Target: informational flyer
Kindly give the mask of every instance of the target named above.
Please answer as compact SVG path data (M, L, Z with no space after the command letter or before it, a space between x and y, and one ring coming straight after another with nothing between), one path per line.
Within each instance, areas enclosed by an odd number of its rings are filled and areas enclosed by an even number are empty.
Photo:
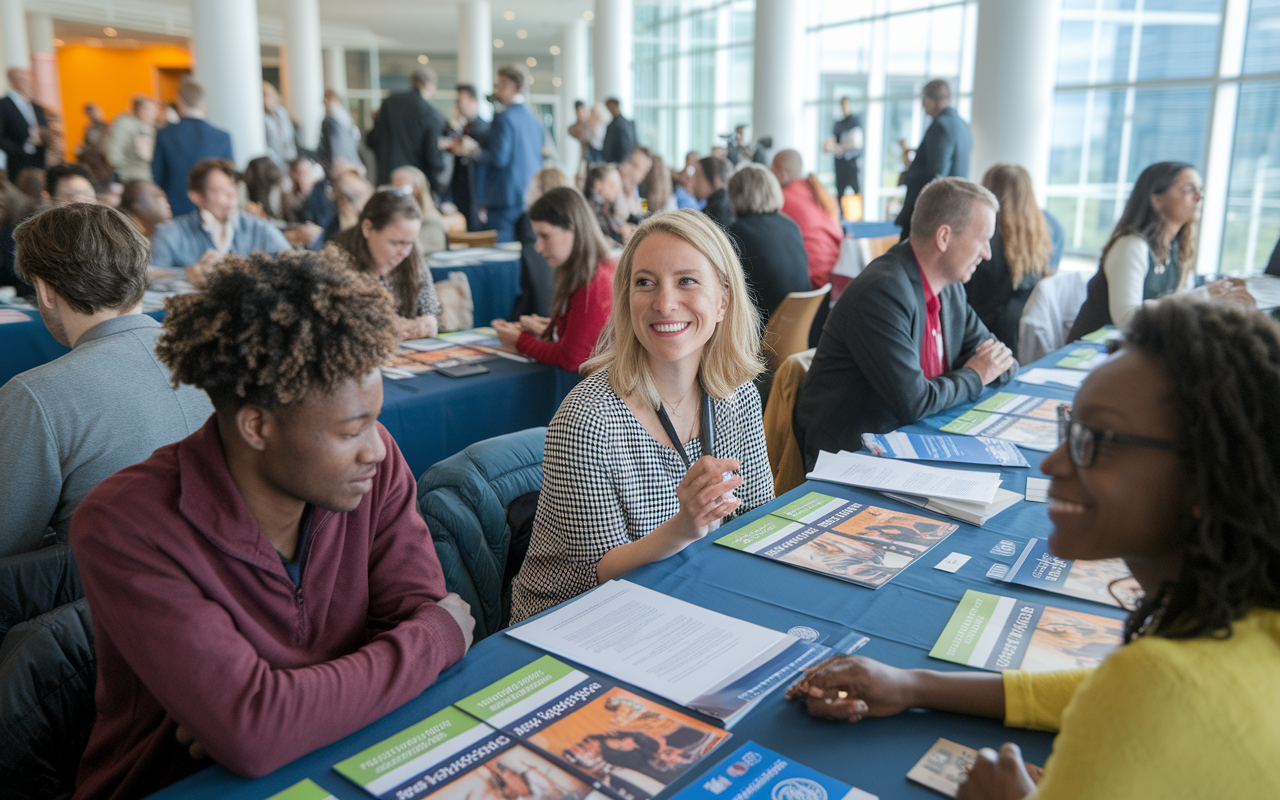
M673 796L672 800L876 800L876 796L825 775L753 742L748 741L684 789Z
M813 469L806 477L814 479L883 491L972 502L991 503L1002 481L1000 472L949 469L847 452L833 453L821 451Z
M932 657L977 668L998 671L1013 669L1032 671L1048 671L1094 667L1122 642L1122 620L1051 607L1014 598L968 590L930 653Z
M1086 561L1060 559L1049 552L1048 540L1033 538L1025 546L1014 565L1003 581L1126 609L1134 609L1144 595L1141 588L1122 559Z
M862 439L865 448L874 455L889 458L1016 467L1029 467L1027 460L1013 443L988 437L970 437L946 435L906 433L899 430L886 434L863 434Z
M799 499L718 539L717 544L785 563L872 589L882 586L956 530L957 525L922 516L872 507L811 491Z
M988 399L941 428L942 432L1001 439L1035 450L1050 452L1058 447L1058 406L1071 407L1071 402L1011 393L1001 392Z
M1105 343L1121 339L1123 333L1118 329L1112 326L1106 326L1081 337L1082 341L1098 343Z
M966 779L968 771L975 764L977 751L944 738L939 738L907 774L907 778L949 797L956 797L960 785Z
M300 782L278 793L272 795L264 800L334 800L333 794L308 779Z
M1059 368L1080 370L1085 372L1090 371L1106 361L1111 355L1104 350L1090 345L1073 349L1065 356L1058 361L1055 366Z

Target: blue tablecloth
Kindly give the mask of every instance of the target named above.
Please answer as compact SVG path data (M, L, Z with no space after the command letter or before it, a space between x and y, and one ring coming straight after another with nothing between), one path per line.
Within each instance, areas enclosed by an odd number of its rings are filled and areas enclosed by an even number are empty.
M68 348L57 342L49 332L37 311L33 309L18 309L30 316L30 321L0 324L0 386L17 374L44 364L70 352ZM163 319L163 311L148 312L157 319Z
M956 670L965 668L926 657L966 589L991 591L1117 618L1123 614L1117 609L990 581L984 575L997 559L988 552L1004 538L1020 543L1050 531L1045 505L1023 502L997 516L980 528L961 523L960 529L885 586L874 591L712 544L712 536L663 561L634 571L627 579L706 607L784 631L801 624L815 629L829 643L854 630L872 638L861 653L901 667ZM935 798L931 792L906 781L905 774L939 736L978 748L1016 740L1029 761L1043 764L1051 748L1052 734L1005 728L997 721L937 712L914 711L852 725L817 721L775 692L733 729L735 738L724 752L749 738L883 798ZM403 729L540 656L539 650L499 634L477 643L471 652L418 698L362 730L255 781L235 777L219 766L208 769L155 796L167 798L234 798L248 800L263 798L308 777L344 800L368 800L368 796L331 770L331 765ZM742 525L813 489L884 507L924 513L875 493L830 483L809 482L732 524ZM1024 450L1033 469L1003 469L1004 487L1020 492L1044 454ZM932 568L953 551L973 557L954 575ZM1040 396L1069 399L1072 392L1014 383L1010 390ZM957 408L907 429L919 432L933 431L965 409ZM703 772L704 766L675 785L682 786ZM1063 350L1041 362L1051 366Z
M468 276L474 304L474 325L478 327L487 326L495 319L508 319L521 290L521 263L519 254L485 249L486 258L502 256L502 260L490 260L441 264L433 259L431 269L433 281L444 281L450 272L462 272Z
M846 236L856 239L863 238L877 238L887 236L900 236L902 228L891 222L846 221L842 223Z

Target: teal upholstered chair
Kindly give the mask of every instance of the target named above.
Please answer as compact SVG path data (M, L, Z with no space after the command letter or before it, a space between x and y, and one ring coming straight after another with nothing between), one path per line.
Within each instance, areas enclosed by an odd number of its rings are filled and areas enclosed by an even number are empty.
M518 570L528 541L513 543L513 532L508 522L508 510L514 502L528 506L530 493L539 491L542 484L542 460L546 428L536 428L481 441L427 469L418 483L418 506L430 530L448 589L459 594L471 607L476 620L475 637L477 641L506 627L510 614L510 582Z

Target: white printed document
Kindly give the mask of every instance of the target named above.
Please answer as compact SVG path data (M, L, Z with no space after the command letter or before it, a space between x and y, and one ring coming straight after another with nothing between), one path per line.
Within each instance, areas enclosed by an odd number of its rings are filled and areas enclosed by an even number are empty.
M1033 368L1018 374L1017 380L1025 383L1037 385L1055 384L1071 388L1079 388L1087 376L1088 372L1070 369L1048 368Z
M819 454L815 469L805 477L890 492L987 504L994 500L1001 481L1000 473L948 469L845 452L834 454L824 451Z

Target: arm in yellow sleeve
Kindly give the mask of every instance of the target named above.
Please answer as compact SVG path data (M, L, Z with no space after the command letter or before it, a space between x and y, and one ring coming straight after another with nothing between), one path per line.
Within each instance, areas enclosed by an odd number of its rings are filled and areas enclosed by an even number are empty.
M1002 673L1005 698L1005 722L1006 726L1037 730L1056 731L1060 728L1062 713L1080 685L1093 672L1092 668L1035 673L1018 670L1007 670Z

